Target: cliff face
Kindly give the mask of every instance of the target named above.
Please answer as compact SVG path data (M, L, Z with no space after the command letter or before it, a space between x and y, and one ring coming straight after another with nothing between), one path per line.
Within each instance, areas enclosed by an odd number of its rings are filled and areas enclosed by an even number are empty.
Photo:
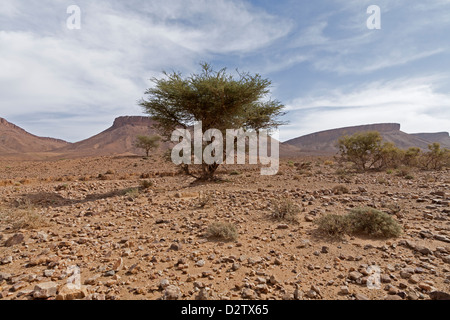
M148 117L138 116L122 116L124 117L119 117L115 119L111 129L113 129L128 125L137 126L150 126L155 122Z

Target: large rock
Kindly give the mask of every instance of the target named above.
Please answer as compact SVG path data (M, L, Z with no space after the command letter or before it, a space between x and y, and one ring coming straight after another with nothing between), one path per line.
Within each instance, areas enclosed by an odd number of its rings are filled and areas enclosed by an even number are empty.
M59 289L58 294L56 297L56 300L77 300L82 299L88 296L89 294L88 290L86 286L77 286L73 284L67 284L65 285Z
M48 299L48 298L56 296L58 289L58 284L54 282L44 282L46 283L41 283L35 286L35 287L33 291L33 297L36 299Z
M181 291L177 286L173 285L168 285L170 286L167 286L164 293L163 300L176 300L180 299L182 295L181 292Z
M6 247L10 247L15 245L20 244L24 241L24 235L19 233L18 233L14 235L7 240L6 241L4 245Z
M450 300L450 294L444 292L438 291L434 291L429 294L429 295L432 300Z

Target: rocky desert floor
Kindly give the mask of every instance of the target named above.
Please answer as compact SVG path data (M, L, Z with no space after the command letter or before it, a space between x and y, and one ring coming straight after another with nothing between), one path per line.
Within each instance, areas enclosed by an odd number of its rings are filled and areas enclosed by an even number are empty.
M53 161L0 161L0 299L83 299L102 300L159 299L288 300L297 299L352 300L371 299L425 300L438 298L450 292L450 171L372 172L363 174L345 173L334 160L321 157L307 157L282 161L279 175L261 177L259 168L247 166L222 167L218 175L223 181L215 183L195 183L193 178L177 174L174 167L157 158L127 157L102 157ZM398 238L384 239L361 236L347 236L337 240L320 233L314 221L328 213L345 214L350 208L370 206L391 214L403 227L404 233ZM214 222L230 222L236 226L239 234L236 241L223 241L205 237L207 227ZM298 209L298 222L273 219L274 204L292 201Z

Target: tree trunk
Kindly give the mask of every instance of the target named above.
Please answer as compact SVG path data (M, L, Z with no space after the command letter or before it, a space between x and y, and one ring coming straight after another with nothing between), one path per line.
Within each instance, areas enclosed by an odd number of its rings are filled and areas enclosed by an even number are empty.
M202 173L201 180L209 181L214 180L214 175L219 166L220 165L215 163L211 165L210 165L203 163L202 166Z

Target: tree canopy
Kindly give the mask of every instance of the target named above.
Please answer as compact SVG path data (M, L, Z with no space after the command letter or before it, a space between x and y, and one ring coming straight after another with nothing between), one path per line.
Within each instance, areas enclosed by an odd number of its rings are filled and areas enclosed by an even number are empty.
M162 135L169 139L173 131L178 128L187 129L196 123L201 121L204 128L209 129L217 129L224 133L226 129L263 130L271 130L283 124L278 118L284 114L283 110L284 106L280 102L269 97L271 81L263 78L258 74L253 75L237 71L237 78L228 73L226 68L215 71L209 63L201 63L201 72L184 77L179 72L165 73L162 79L152 78L154 86L146 90L147 99L142 99L139 103L146 113L156 120L156 124ZM211 178L219 164L208 165L203 163L203 178Z

